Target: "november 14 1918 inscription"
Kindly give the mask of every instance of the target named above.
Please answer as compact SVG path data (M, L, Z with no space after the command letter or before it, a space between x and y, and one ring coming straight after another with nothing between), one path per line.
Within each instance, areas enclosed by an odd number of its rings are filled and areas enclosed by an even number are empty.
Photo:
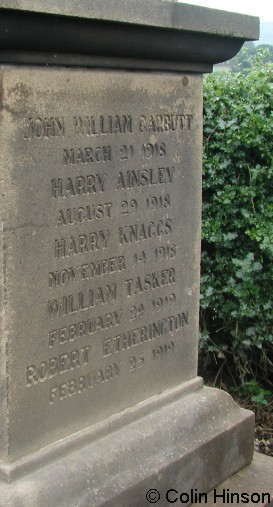
M200 201L201 105L199 100L201 77L196 75L157 75L118 71L16 69L2 70L2 107L1 138L5 140L1 149L3 222L3 249L4 315L2 333L10 351L8 359L10 428L10 458L14 459L87 426L196 376Z

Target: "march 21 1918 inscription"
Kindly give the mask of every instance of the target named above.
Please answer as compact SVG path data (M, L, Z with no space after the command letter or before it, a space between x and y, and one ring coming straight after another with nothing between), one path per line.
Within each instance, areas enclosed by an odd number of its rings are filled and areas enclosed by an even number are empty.
M19 416L11 418L10 429L12 436L10 454L13 459L90 425L195 376L196 371L200 203L201 107L197 99L201 84L201 76L143 74L126 72L35 70L27 71L1 70L3 83L1 135L4 140L1 155L3 213L4 317L2 325L4 339L8 345L9 396L10 410Z

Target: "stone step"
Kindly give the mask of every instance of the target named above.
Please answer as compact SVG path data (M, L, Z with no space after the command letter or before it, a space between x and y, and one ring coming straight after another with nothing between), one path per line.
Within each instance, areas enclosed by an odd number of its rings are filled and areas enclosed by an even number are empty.
M245 506L245 505L261 507L273 507L273 458L259 453L255 452L253 462L229 478L207 495L207 502L205 496L193 506L206 505L209 507L215 506L219 507L231 505L238 506ZM268 501L266 493L269 493L270 501ZM245 498L241 495L245 494ZM238 494L233 496L231 494Z

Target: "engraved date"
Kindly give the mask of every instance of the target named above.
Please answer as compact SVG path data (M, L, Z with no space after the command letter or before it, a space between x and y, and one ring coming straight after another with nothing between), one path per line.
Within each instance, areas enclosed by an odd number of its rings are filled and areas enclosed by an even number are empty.
M121 202L121 214L126 216L137 213L138 208L138 202L135 200L137 199L132 199L129 201L125 200Z
M157 313L165 307L168 306L175 304L176 300L176 294L174 293L171 294L163 297L160 297L152 301L153 310L154 309Z
M166 155L166 147L165 143L146 143L142 145L142 150L143 158L148 159L149 159L160 156L161 157L165 157Z
M143 251L140 253L135 253L133 257L134 261L134 265L137 265L135 264L139 263L143 262L145 265L146 259L146 253L147 252Z
M172 341L168 343L161 346L161 345L157 347L152 350L153 358L155 360L160 360L168 358L169 356L173 354L175 347L175 345L173 341Z
M176 257L177 249L176 245L173 243L174 244L163 246L161 246L155 249L155 254L156 260L160 262L163 261L172 259Z
M143 303L139 305L133 305L130 310L130 321L135 320L139 317L143 316L145 311Z
M134 153L134 149L133 145L128 145L130 146L124 145L123 144L120 148L120 153L119 151L120 159L121 160L127 160L133 158Z
M167 194L166 195L154 196L150 196L146 198L146 203L147 211L156 211L162 209L169 209L170 207L170 196L171 195Z
M140 368L144 365L144 358L142 355L137 357L135 356L133 356L129 358L129 371L132 372Z

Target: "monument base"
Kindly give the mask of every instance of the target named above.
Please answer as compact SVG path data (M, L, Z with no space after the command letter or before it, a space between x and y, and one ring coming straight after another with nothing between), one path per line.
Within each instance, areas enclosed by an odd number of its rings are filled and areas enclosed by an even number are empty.
M176 490L179 494L184 493L183 506L194 502L194 492L202 493L207 492L250 462L253 455L254 429L254 414L239 407L227 393L216 389L201 387L193 392L186 392L178 399L173 394L177 387L168 391L171 402L166 405L166 392L162 393L165 401L151 412L95 441L60 458L51 461L42 467L11 483L0 481L0 507L7 507L74 507L140 507L153 503L160 507L170 505L177 496L172 490ZM150 503L145 496L149 490ZM184 502L188 494L190 502Z

